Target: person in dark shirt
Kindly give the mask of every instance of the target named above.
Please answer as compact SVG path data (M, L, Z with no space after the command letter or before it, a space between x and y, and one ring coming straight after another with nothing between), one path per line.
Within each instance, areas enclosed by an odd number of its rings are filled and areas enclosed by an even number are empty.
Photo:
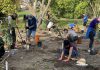
M37 27L37 21L35 17L36 16L33 16L29 15L28 18L28 23L26 27L27 30L28 28L27 34L27 38L30 43L30 36L32 36L34 40L35 36L35 35Z
M12 44L10 48L13 49L15 48L16 44L16 35L15 28L13 26L10 31L10 34L12 38Z
M73 58L76 58L78 55L78 51L75 45L74 47L71 42L70 44L70 41L66 39L63 41L62 51L61 55L59 59L59 60L63 60L65 58L64 62L65 61L66 62Z
M93 50L93 46L94 38L96 34L96 32L97 26L100 21L100 17L98 18L94 18L90 23L87 30L86 34L86 38L89 38L90 39L89 48L88 52L90 52L91 56L94 49Z
M18 17L17 13L13 13L13 14L8 16L10 17L8 20L8 24L9 22L8 26L9 28L8 27L8 32L11 36L12 40L12 43L10 48L13 49L15 48L16 44L16 29L14 29L19 27L17 27L18 21Z
M1 57L5 54L4 43L4 42L2 38L2 32L0 32L0 58L3 58Z

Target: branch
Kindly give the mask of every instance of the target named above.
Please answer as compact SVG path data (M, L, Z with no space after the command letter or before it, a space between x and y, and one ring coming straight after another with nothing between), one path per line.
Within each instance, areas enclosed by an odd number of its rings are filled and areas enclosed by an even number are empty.
M42 10L45 10L41 13L40 14L39 19L38 17L39 22L38 23L38 28L40 26L42 19L44 16L44 15L48 9L49 6L51 2L51 0L48 0L48 3L45 9ZM44 7L44 6L43 5L43 7Z
M34 9L31 4L27 3L29 2L22 1L22 5L26 6L28 8L32 15L34 15Z
M37 0L35 0L33 8L34 10L34 16L36 16L36 10Z
M95 14L95 10L92 5L90 1L89 3L91 8L94 14L95 17L96 12Z
M42 18L46 12L47 11L49 6L50 6L51 0L48 0L48 3L43 13L43 15Z

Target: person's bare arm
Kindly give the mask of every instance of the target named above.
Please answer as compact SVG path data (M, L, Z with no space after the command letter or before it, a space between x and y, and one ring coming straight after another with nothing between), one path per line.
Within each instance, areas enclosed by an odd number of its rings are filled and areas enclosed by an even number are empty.
M60 56L59 60L62 60L64 55L64 51L63 50Z
M69 51L69 55L67 59L69 60L71 58L73 47L71 47Z
M62 60L64 55L64 51L62 51L62 52L60 56L59 60ZM63 50L63 47L64 44L62 42L62 50Z
M69 54L66 60L63 61L69 61L71 58L73 47L71 47L69 51Z

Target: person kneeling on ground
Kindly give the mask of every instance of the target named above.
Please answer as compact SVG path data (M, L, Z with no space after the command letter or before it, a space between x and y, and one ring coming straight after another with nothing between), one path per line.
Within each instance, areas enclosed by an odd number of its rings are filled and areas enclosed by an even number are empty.
M76 46L76 42L78 38L78 37L74 30L72 29L75 27L70 27L70 30L69 30L66 38L63 42L63 48L61 56L59 59L60 60L62 60L64 56L65 57L68 58L63 61L69 61L69 60L78 56L78 51ZM68 57L66 57L66 56L67 56Z
M1 35L2 37L2 33L0 31L0 58L2 58L2 56L3 56L5 52L4 45L4 40L3 42Z
M67 61L66 62L70 60L71 59L76 58L78 56L78 52L76 48L76 47L70 45L70 44L69 40L64 40L63 43L61 56L60 56L59 60L61 60L66 59L63 61Z

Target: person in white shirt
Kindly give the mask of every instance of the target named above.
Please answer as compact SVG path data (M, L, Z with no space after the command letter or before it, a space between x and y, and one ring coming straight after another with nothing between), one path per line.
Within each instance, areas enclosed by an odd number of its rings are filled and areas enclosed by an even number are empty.
M51 33L50 29L51 29L54 23L51 21L50 21L47 26L47 28L49 32L50 33Z

